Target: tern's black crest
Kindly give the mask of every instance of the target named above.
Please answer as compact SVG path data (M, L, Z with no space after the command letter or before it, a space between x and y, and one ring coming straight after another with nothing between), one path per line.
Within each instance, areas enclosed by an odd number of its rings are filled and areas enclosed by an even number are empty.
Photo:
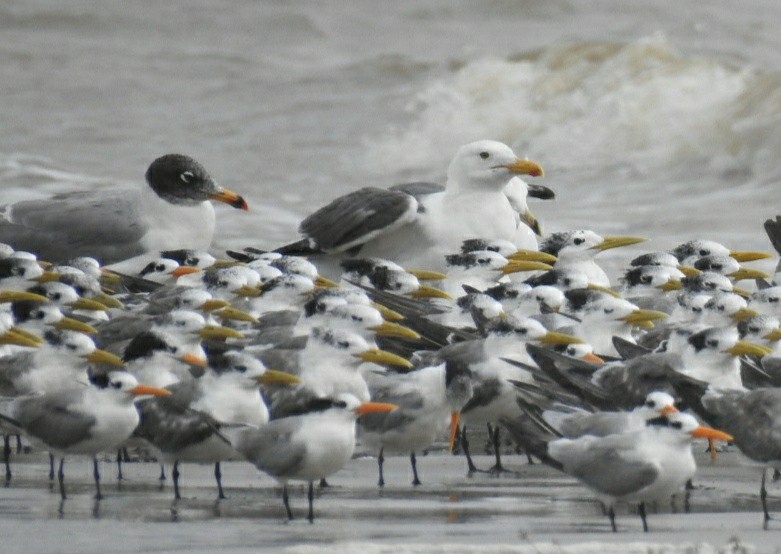
M143 332L133 338L126 348L123 355L123 361L128 362L140 358L148 357L153 353L157 351L162 351L172 353L176 352L176 348L170 345L156 334L151 332Z

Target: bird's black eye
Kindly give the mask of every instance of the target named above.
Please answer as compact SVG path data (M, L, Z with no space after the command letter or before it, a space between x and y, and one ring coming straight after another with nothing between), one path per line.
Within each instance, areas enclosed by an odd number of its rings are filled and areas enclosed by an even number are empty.
M756 327L749 327L749 332L756 334L760 332L760 328Z
M645 403L645 405L646 407L653 408L655 407L655 403L651 400L650 400Z
M575 238L573 241L575 245L579 245L584 243L585 241L585 239L581 238Z
M778 303L779 301L779 297L770 297L769 299L769 303Z
M518 328L520 329L516 329L516 333L522 335L526 335L528 331L526 328Z
M186 172L181 173L179 177L185 183L190 183L191 181L194 177L193 173L189 171L184 171Z
M164 264L158 264L155 268L156 270L161 272L165 270L166 268Z
M340 341L336 344L340 347L343 348L349 348L350 345L348 341Z
M71 344L66 344L66 348L71 351L76 351L78 347L77 346L77 345L70 343Z
M45 315L42 311L38 311L33 314L33 318L41 320L44 319Z
M244 373L247 371L247 367L244 365L239 365L234 367L237 372Z
M717 340L715 340L711 339L706 342L707 346L714 348L718 347L719 344Z
M480 152L479 157L480 155L481 159L487 159L491 156L490 155L488 152L484 151L482 152Z
M614 309L612 308L605 308L604 311L605 314L610 314L614 312Z
M699 251L699 255L701 256L705 256L709 255L709 251L704 249L702 249Z
M218 285L221 287L226 287L228 286L228 282L224 280L222 280L218 282Z
M695 313L700 313L702 312L702 308L698 307L695 307L691 310Z
M641 282L645 284L650 284L652 281L652 277L647 275L642 277L641 278Z
M334 401L333 404L334 407L344 408L348 407L347 406L346 402L342 401Z
M118 390L122 388L122 382L116 381L118 382L113 382L111 383L111 387Z
M186 323L183 321L178 321L174 324L179 327L184 327Z
M362 318L358 316L354 315L353 314L352 319L353 321L360 322L362 321Z
M571 356L573 356L577 353L576 352L575 348L570 346L566 349L566 353Z
M61 294L59 293L54 293L51 298L53 299L51 300L57 301L61 300Z
M489 260L485 258L480 258L476 261L481 265L485 265L488 264Z
M725 310L725 306L723 305L719 305L718 307L717 305L717 310L721 312L723 312Z
M682 422L677 421L671 423L670 426L675 429L681 429L682 427Z

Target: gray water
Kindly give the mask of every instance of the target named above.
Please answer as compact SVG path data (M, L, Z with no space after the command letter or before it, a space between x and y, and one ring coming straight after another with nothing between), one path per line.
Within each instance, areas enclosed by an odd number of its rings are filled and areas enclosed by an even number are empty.
M297 221L333 197L366 185L386 186L412 179L443 180L448 161L460 144L485 137L500 140L546 167L544 183L559 192L557 201L533 205L548 231L586 226L602 233L630 232L654 239L644 249L666 248L699 235L721 241L734 248L769 248L760 223L781 210L778 199L781 170L781 35L777 30L781 5L775 1L729 2L514 0L455 1L445 0L320 2L171 0L166 2L85 0L7 0L0 5L0 183L3 201L49 194L56 191L141 182L149 161L172 150L193 155L223 184L246 195L252 209L247 214L221 207L215 250L250 245L270 247L296 238Z

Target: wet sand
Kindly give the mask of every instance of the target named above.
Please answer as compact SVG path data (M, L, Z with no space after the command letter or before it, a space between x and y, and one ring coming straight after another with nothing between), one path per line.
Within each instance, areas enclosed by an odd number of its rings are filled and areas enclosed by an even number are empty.
M40 454L23 454L14 458L14 476L8 487L0 489L0 533L4 552L208 552L212 551L371 552L675 552L777 552L781 541L781 521L771 523L770 531L763 531L758 494L759 474L756 468L742 466L739 453L722 453L714 465L702 454L695 489L689 494L690 513L683 513L683 498L677 500L675 511L669 504L648 510L649 534L643 534L640 519L627 507L618 508L618 534L611 533L608 521L588 491L573 480L541 465L528 466L524 456L507 456L506 465L519 473L497 477L482 473L466 478L464 458L438 454L418 457L422 486L412 488L408 460L390 457L386 463L386 487L381 492L376 485L376 459L356 458L329 480L332 486L317 493L314 524L307 523L305 486L296 484L291 490L291 503L296 520L287 523L277 485L246 463L224 463L223 478L228 499L218 502L210 466L184 465L181 472L182 500L174 503L170 480L161 486L156 463L125 463L125 480L118 484L114 464L102 463L104 500L95 502L90 463L85 460L66 461L66 482L69 498L62 504L57 487L48 485L48 465ZM781 486L773 484L769 489L771 511L781 512ZM478 455L478 467L488 467L493 459Z

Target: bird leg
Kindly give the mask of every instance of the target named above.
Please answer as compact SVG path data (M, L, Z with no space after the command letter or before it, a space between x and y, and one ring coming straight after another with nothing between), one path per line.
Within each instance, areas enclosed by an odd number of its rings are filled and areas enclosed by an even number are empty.
M117 452L116 460L117 468L117 480L119 481L123 480L122 465L122 449L120 448Z
M383 475L383 467L384 459L383 452L384 448L381 448L379 453L378 460L379 474L378 487L384 487L385 483Z
M55 479L55 460L54 456L50 452L49 457L50 465L49 480L52 481Z
M174 488L175 499L177 500L181 499L179 487L179 478L180 474L178 468L179 462L177 459L174 463L172 471L172 476L173 480Z
M417 470L415 453L411 452L410 456L410 460L413 472L413 478L412 485L417 486L422 484L419 478Z
M11 447L10 446L10 435L3 435L4 442L3 455L5 467L5 472L6 484L11 480L12 476L10 464Z
M96 493L95 500L101 500L102 496L100 487L100 483L99 462L96 456L93 460L93 475L95 482L96 489Z
M287 515L289 521L294 519L291 511L289 503L289 497L288 493L287 484L283 485L283 492L282 496Z
M321 478L320 482L319 483L319 488L326 488L330 487L330 485L325 478Z
M61 499L63 500L67 499L64 484L64 458L60 458L59 470L57 474L58 478L60 491L61 495Z
M468 468L468 476L472 476L474 472L478 471L471 457L469 449L469 443L467 437L467 432L466 425L464 425L461 430L460 437L461 448L462 448L467 460Z
M166 476L164 464L161 463L160 466L160 474L159 479L161 482L166 480Z
M608 514L609 519L610 517L611 527L613 532L617 532L617 529L615 521L615 513L614 508L612 505L609 507Z
M218 490L218 499L225 499L226 497L224 493L221 481L222 475L221 471L220 462L216 462L214 468L214 475L217 482Z
M646 507L644 502L639 503L639 514L641 518L643 524L643 528L644 532L648 532L648 529L646 517Z
M501 462L501 456L500 452L501 448L500 433L500 426L496 425L491 436L496 461L494 466L488 470L490 474L497 475L504 473L518 474L517 472L510 470L504 468ZM527 457L531 462L531 460L527 452Z
M23 450L23 446L21 437L20 433L15 435L16 439L16 455L21 454Z
M313 493L313 481L309 481L308 486L308 506L309 504L308 513L308 519L311 525L314 521L313 504L314 491Z
M760 497L762 504L764 515L763 529L767 530L770 517L767 505L766 475L767 470L763 468L762 475L760 493Z

